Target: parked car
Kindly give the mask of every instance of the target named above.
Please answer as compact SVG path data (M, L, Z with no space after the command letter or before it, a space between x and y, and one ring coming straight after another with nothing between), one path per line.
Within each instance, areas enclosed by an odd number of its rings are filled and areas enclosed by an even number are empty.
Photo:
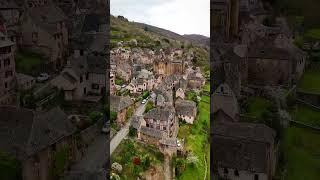
M180 147L181 147L181 144L179 140L177 140L177 146Z
M125 88L126 86L127 85L122 85L121 88Z
M145 98L142 102L142 104L145 104L147 101Z
M37 81L40 82L42 82L47 81L50 77L51 76L46 73L42 73L37 77Z
M108 133L110 131L110 127L108 122L104 124L102 128L102 133Z

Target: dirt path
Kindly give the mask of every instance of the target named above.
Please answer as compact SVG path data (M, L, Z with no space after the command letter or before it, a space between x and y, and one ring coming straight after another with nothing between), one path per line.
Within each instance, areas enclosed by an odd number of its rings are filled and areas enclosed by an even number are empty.
M163 163L164 169L165 180L172 180L171 167L170 162L171 158L169 156L165 155L164 160L164 165Z

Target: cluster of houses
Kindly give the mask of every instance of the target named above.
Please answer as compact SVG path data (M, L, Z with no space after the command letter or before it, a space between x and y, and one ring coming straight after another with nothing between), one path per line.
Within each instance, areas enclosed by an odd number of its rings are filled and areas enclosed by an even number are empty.
M176 49L172 48L156 50L136 48L124 48L123 43L119 43L118 46L111 50L111 69L110 76L111 110L117 112L117 123L123 125L125 122L125 115L129 108L135 107L138 103L135 103L136 97L143 95L146 91L150 92L150 98L146 103L150 100L153 104L153 108L147 112L137 115L132 116L130 119L132 127L137 130L137 138L142 141L156 145L162 150L170 154L177 152L177 135L179 127L179 121L183 121L190 124L194 123L197 113L197 106L195 102L190 100L186 100L186 92L191 90L200 89L205 83L205 79L202 74L200 68L194 68L191 62L192 56L182 49ZM122 79L123 84L117 84L117 79ZM126 91L129 93L122 95L120 93Z
M305 69L307 56L305 52L296 47L293 42L293 36L284 18L276 18L273 24L266 24L264 20L269 17L270 13L264 10L263 2L258 0L241 0L237 1L227 0L211 0L211 9L213 32L211 39L212 75L214 79L212 87L214 87L211 99L213 103L211 116L214 116L214 122L211 127L213 145L212 150L213 155L212 170L219 177L225 179L240 179L271 180L275 174L278 155L275 140L276 135L275 130L263 124L249 123L240 122L240 109L238 101L244 99L248 96L258 94L267 88L289 88L296 84L301 77Z
M22 176L23 180L46 179L52 179L52 170L60 168L64 171L71 163L81 159L83 155L82 143L76 135L79 129L76 123L72 120L71 116L58 107L51 108L41 111L34 109L28 109L20 106L19 92L32 89L37 85L43 86L33 94L41 93L41 89L55 88L63 92L65 101L88 102L97 103L107 92L107 68L108 44L107 13L105 9L109 6L105 1L94 0L86 1L26 0L2 0L0 4L0 109L1 149L15 158L21 163ZM44 63L43 72L51 76L46 83L37 83L32 74L23 74L17 70L15 55L20 52L29 52L40 54ZM61 167L55 167L56 153L61 151L68 146L67 162Z

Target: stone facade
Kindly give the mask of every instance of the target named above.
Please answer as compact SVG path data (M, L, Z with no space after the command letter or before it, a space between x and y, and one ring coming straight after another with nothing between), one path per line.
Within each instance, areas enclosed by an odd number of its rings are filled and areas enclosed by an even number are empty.
M8 40L6 36L0 32L0 84L0 104L10 104L14 102L15 98L13 94L14 94L14 90L16 86L16 80L15 61L14 52L13 47L14 49L14 43L9 40Z

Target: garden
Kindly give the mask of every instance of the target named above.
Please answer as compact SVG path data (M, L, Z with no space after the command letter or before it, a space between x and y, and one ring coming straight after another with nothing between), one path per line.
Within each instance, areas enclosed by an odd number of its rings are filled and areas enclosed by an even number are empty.
M141 178L144 172L153 167L162 164L164 160L163 154L155 147L137 142L133 140L129 139L124 139L113 153L111 157L112 163L117 163L121 165L121 168L117 169L118 170L112 169L112 173L116 174L122 179L135 180L139 177Z
M40 74L42 68L45 63L43 56L39 54L27 51L20 51L18 52L17 52L15 57L16 61L16 71L20 73L27 74L34 76L36 76Z
M198 114L197 119L193 125L186 124L182 123L180 126L178 136L179 139L185 139L185 148L188 153L187 158L181 157L177 157L174 161L176 168L176 174L179 180L197 180L210 179L210 145L209 138L210 134L209 130L210 124L210 96L202 96L200 101L198 105Z
M319 139L320 135L318 132L310 131L311 130L295 127L290 127L286 129L286 130L283 142L283 146L284 166L286 170L286 174L285 179L290 180L318 179L320 176L320 143Z
M320 94L320 71L314 70L308 69L310 70L306 70L303 75L300 81L299 80L298 89L299 91L313 93Z

